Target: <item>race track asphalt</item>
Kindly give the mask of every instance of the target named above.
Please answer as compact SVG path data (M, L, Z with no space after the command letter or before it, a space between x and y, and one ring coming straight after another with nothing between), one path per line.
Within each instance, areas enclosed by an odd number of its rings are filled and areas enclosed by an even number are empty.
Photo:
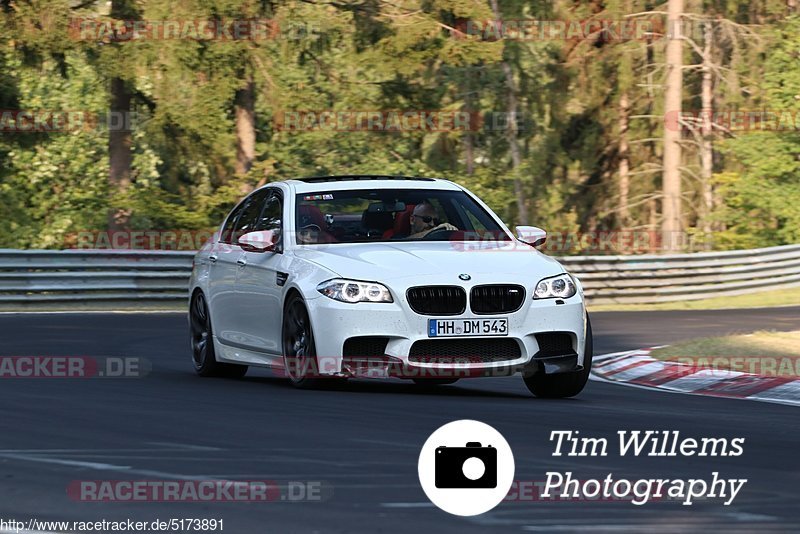
M243 380L199 378L191 370L185 315L175 314L0 314L0 356L144 357L154 366L146 378L104 379L0 379L0 519L119 520L130 519L223 518L225 533L385 532L446 533L497 532L692 532L696 531L795 532L800 528L800 411L792 406L666 393L591 381L580 397L564 400L534 399L518 377L477 379L428 391L404 382L353 381L344 387L323 391L298 391L264 371L252 372ZM449 515L430 505L417 480L417 459L421 445L436 428L455 419L478 419L502 431L514 451L517 480L543 481L548 470L572 471L576 478L693 478L710 479L714 470L725 478L745 478L749 480L730 507L714 499L686 507L675 501L659 501L640 506L618 501L507 501L488 513L468 519ZM614 312L592 314L596 354L646 347L695 337L760 329L800 329L800 307L771 309L664 312ZM172 480L185 478L322 482L328 492L322 501L251 503L78 502L67 496L66 487L75 480ZM579 430L583 437L606 437L614 444L618 430L679 430L682 437L745 437L744 454L738 457L554 457L549 439L552 430Z

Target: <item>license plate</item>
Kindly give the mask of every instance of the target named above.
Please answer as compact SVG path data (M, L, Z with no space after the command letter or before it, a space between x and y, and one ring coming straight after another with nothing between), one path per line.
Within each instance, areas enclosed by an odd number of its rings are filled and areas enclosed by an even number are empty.
M483 318L479 319L428 319L428 337L434 337L480 336L506 336L508 332L507 318Z

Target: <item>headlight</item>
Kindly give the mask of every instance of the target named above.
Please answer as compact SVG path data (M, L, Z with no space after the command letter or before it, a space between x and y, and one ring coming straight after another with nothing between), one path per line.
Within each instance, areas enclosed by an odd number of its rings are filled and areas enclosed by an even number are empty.
M334 279L321 283L317 286L317 290L324 295L332 299L347 303L370 302L384 302L389 303L393 302L391 294L387 288L381 284L374 282L365 282L342 279Z
M539 282L536 287L534 293L534 299L558 298L568 298L574 296L577 291L576 285L571 276L565 273L557 276L544 279Z

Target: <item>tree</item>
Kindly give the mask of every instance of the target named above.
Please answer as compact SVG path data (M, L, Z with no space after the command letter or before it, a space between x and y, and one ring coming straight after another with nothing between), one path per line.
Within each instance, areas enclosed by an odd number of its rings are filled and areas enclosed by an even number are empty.
M511 169L517 206L517 220L523 225L528 225L528 219L525 193L519 173L522 161L518 138L518 117L517 88L512 69L508 61L504 59L501 63L507 89L507 102L508 124L507 135L512 165ZM497 0L490 0L495 20L498 24L503 24L503 18Z
M104 118L112 112L137 114L134 129L0 134L0 238L4 246L68 246L74 231L109 227L138 229L205 228L215 225L242 194L267 181L323 173L381 173L448 177L474 190L509 223L531 222L557 232L653 229L672 224L665 244L677 246L675 231L715 235L703 245L730 248L795 240L793 203L796 142L792 132L727 132L722 122L687 117L663 134L664 116L682 110L790 109L794 106L796 59L792 54L794 22L782 21L793 2L694 2L668 20L644 0L532 3L525 0L488 0L480 2L404 0L353 2L290 0L285 2L116 0L109 4L58 0L0 1L0 103L6 109L84 110ZM304 26L308 31L263 40L199 38L124 40L112 33L76 39L68 34L69 21L77 16L100 23L133 19L219 22L259 18L274 20L282 29ZM318 127L289 131L282 122L288 112L329 111L465 111L483 120L462 131L346 130ZM572 37L576 21L623 21L642 17L653 23L653 33L629 39L603 29ZM545 32L563 22L566 35L517 37L506 33L518 21L554 21ZM777 43L768 56L753 44L754 22ZM694 22L703 31L661 38L679 28L677 20Z
M666 128L664 130L662 190L662 241L664 249L668 251L676 251L680 249L679 233L682 229L682 202L681 171L682 158L681 141L681 128ZM682 113L683 77L683 51L681 30L683 11L683 0L669 0L667 20L669 34L666 51L666 81L664 91L664 105L666 113Z
M800 44L800 17L792 16L767 33L770 53L766 60L764 77L765 109L771 113L749 130L741 131L721 144L721 149L730 162L727 171L716 174L721 200L715 211L716 218L726 222L726 228L716 234L719 248L749 248L800 242L800 209L796 201L800 196L800 133L797 129L797 120L800 115L800 73L797 69L797 51Z

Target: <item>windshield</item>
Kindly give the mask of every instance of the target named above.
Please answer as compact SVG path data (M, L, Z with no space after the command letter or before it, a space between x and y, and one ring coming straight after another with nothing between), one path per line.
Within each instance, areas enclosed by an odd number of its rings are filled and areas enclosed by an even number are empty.
M468 195L462 191L398 189L332 191L298 194L296 205L296 243L303 244L339 243L427 240L437 241L478 239L508 241L509 237L488 213Z

